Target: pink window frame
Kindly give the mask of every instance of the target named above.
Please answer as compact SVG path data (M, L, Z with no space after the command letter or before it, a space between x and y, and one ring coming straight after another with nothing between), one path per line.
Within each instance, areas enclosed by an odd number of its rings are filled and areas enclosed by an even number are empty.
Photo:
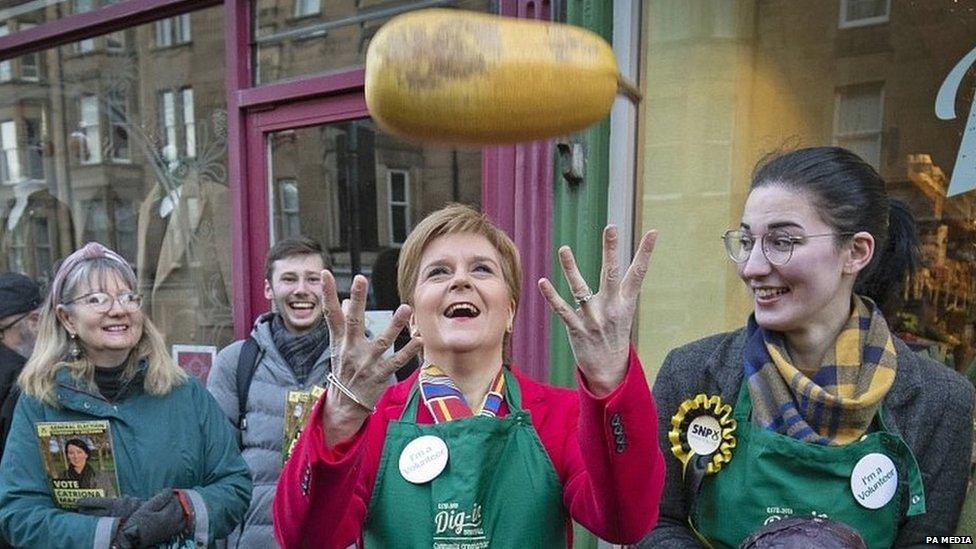
M276 128L292 127L366 116L363 94L363 70L357 69L252 87L250 2L246 0L128 0L88 12L70 16L0 38L0 61L21 55L181 14L222 4L225 21L225 83L228 118L228 169L232 226L249 228L232 233L232 269L235 337L243 337L249 332L253 318L268 306L263 294L263 263L269 239L266 169L258 160L266 161L265 136ZM548 344L549 330L549 313L534 283L540 276L548 276L551 258L552 180L552 145L549 140L508 146L487 147L483 150L482 209L512 236L522 253L524 274L522 301L516 321L513 355L524 371L539 379L547 379ZM526 18L549 19L550 2L546 0L500 0L501 14Z
M246 122L247 155L246 166L248 172L246 193L247 207L241 211L247 217L238 220L236 210L232 222L248 227L248 231L240 231L233 239L247 239L238 245L250 252L246 264L236 270L241 273L250 273L250 280L244 281L239 287L249 289L249 293L242 301L250 304L251 312L245 316L243 309L238 317L240 307L235 307L235 331L249 332L252 318L268 309L268 303L264 295L264 280L265 262L270 244L270 215L268 169L268 135L275 131L312 126L369 116L363 93L354 90L323 98L310 99L248 114Z

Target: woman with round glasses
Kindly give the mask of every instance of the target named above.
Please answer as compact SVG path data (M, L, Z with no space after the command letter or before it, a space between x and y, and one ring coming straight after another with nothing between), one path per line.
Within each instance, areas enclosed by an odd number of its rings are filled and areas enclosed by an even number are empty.
M0 532L15 547L144 547L166 542L206 546L227 535L242 518L250 499L251 481L231 429L218 405L196 378L189 378L171 361L160 333L143 313L135 275L124 258L98 244L92 242L67 257L57 270L41 313L40 327L35 349L18 380L21 392L0 469ZM74 507L56 505L50 471L46 469L38 434L39 423L60 422L62 430L79 429L87 422L107 422L112 446L110 454L118 483L120 497L82 497ZM100 466L111 471L104 454Z
M837 147L815 147L774 155L757 165L739 227L723 234L725 247L753 298L753 310L744 329L703 339L670 352L654 386L668 475L658 525L640 546L696 547L705 542L716 547L735 547L765 524L785 518L828 518L854 527L870 548L926 544L926 536L953 535L968 480L974 400L973 388L964 378L940 363L918 356L891 332L882 311L917 261L918 245L914 221L904 204L889 198L878 172L853 153Z

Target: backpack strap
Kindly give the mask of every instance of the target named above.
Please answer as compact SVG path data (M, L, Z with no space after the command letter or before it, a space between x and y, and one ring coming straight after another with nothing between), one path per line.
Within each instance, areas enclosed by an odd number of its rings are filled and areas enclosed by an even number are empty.
M239 409L237 426L239 431L239 446L243 447L242 439L243 433L247 428L246 413L247 400L251 383L259 362L259 356L260 349L253 337L248 337L244 342L238 359L236 380Z

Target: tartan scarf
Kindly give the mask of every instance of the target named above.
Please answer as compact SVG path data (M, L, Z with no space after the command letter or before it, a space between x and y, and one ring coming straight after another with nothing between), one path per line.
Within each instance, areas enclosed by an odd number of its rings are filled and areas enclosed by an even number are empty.
M505 379L501 369L492 382L490 388L476 414L472 412L462 393L448 375L435 365L427 364L422 369L419 378L421 394L425 405L431 413L435 423L441 423L476 415L483 416L496 417L503 401Z
M754 315L750 316L747 331L744 372L753 407L753 421L765 428L807 442L824 445L843 445L857 440L868 430L882 400L894 382L897 364L896 350L888 325L875 304L866 298L854 296L854 311L817 370L804 372L793 365L781 333L765 330L756 324Z
M276 348L295 375L299 384L303 386L318 360L325 351L329 343L328 330L323 319L319 320L315 327L307 332L297 335L290 332L284 324L280 314L275 314L271 323L271 330L272 338Z

